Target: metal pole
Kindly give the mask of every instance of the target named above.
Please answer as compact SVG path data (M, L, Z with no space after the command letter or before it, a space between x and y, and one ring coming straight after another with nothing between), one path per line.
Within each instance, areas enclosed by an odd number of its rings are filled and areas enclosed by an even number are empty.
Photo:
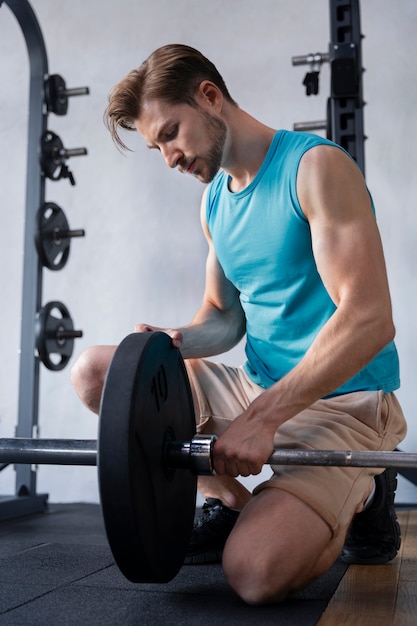
M29 112L27 162L27 173L23 273L23 287L20 356L19 403L18 423L16 433L17 437L32 437L38 424L39 372L39 359L35 357L36 338L35 333L35 316L41 305L42 285L42 269L34 243L36 213L43 204L45 195L45 181L41 169L39 158L39 141L47 125L47 112L44 100L44 82L48 72L47 52L39 24L30 4L27 0L6 0L6 3L14 14L22 30L27 47L30 66ZM18 466L16 470L16 495L36 496L36 474L30 467Z

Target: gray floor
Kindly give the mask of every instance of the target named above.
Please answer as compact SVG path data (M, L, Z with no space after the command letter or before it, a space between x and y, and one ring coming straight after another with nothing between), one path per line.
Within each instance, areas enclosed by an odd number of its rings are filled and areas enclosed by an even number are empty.
M165 625L270 624L288 626L309 626L317 623L346 570L346 566L339 562L324 576L301 594L281 605L272 607L249 607L239 600L225 582L220 565L200 566L184 566L173 581L164 585L134 584L126 580L115 565L106 540L99 506L88 504L49 504L47 512L7 521L0 522L0 625L33 626L74 626Z

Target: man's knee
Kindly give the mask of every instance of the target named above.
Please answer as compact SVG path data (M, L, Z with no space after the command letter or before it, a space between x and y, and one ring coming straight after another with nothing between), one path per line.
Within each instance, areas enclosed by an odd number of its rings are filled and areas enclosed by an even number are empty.
M311 559L307 558L303 559L296 555L292 557L284 549L281 556L276 550L272 559L259 551L248 549L247 541L239 546L233 544L233 538L231 535L223 553L223 569L229 584L242 600L251 605L263 605L280 603L284 601L292 594L304 588L326 572L335 563L340 551L335 551L331 545L325 546L322 552Z
M223 554L223 569L230 585L243 600L249 604L269 604L281 602L292 593L301 589L329 569L337 558L343 545L339 540L335 541L327 524L308 506L291 494L277 489L268 489L255 496L242 513L227 542Z
M242 546L238 549L234 549L232 544L230 550L225 549L223 555L223 568L227 581L231 587L244 602L251 605L263 605L283 602L294 589L281 563L272 563L267 560L263 560L258 553L257 558L252 558Z
M279 549L280 538L276 537L268 542L266 541L266 537L246 537L235 527L228 539L223 554L223 569L229 584L244 602L253 605L259 605L283 602L295 588L295 580L299 573L295 565L297 559L289 559L285 546ZM266 543L270 544L270 550L266 549Z
M99 374L98 363L96 357L96 348L92 347L83 352L72 366L71 371L71 381L74 387L77 391L98 378Z
M88 408L97 413L99 408L101 393L108 367L115 350L113 346L95 346L87 349L82 353L74 364L71 369L71 381L74 388L81 400Z

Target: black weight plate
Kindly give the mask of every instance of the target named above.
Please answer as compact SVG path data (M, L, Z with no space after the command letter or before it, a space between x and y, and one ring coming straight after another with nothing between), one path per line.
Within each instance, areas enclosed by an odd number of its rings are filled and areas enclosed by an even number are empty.
M59 233L69 232L69 224L63 211L58 205L52 202L47 202L39 210L36 217L37 225L37 231L35 235L35 243L42 265L51 270L56 271L62 269L66 264L68 260L70 251L70 240L67 236L59 237Z
M197 478L187 469L167 469L164 462L164 447L167 440L190 441L195 433L195 418L189 381L180 352L172 346L171 339L164 332L134 333L126 337L117 349L107 374L101 404L98 443L98 473L101 502L107 537L116 563L126 578L133 582L168 582L177 574L182 565L191 534L194 519Z
M52 301L43 306L37 314L35 318L35 325L36 345L40 359L47 368L53 371L58 371L64 369L73 354L74 338L59 339L58 335L59 331L73 331L73 323L68 309L62 302L56 301ZM55 311L58 315L52 315Z

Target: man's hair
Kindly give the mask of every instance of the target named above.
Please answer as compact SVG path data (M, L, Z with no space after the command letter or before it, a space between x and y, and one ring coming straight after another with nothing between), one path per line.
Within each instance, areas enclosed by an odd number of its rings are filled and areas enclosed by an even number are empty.
M219 88L226 100L235 105L237 104L231 97L223 79L214 65L196 49L182 44L170 44L157 49L145 60L139 68L133 70L113 88L109 96L109 103L105 113L105 122L116 145L123 149L129 149L119 136L119 127L130 131L135 130L134 121L140 117L143 102L154 99L173 104L188 104L192 106L197 106L195 98L198 86L203 80L210 80Z

